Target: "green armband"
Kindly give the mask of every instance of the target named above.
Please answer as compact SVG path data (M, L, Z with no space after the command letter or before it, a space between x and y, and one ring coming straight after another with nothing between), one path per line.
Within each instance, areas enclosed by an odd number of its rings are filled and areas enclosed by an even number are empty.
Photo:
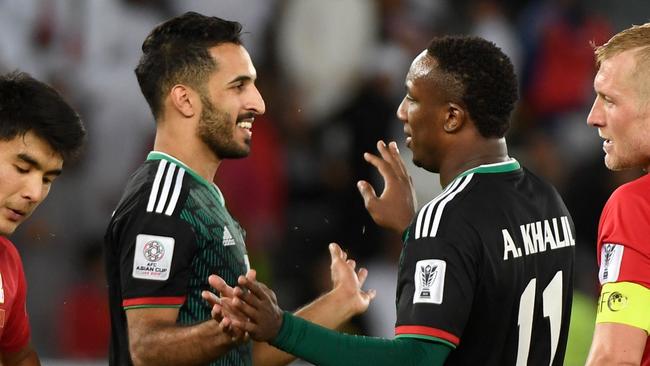
M269 343L272 345L316 365L334 366L345 365L370 366L388 366L399 365L410 366L425 365L429 366L442 365L452 348L442 343L411 338L389 339L352 335L340 333L327 329L285 312L282 326L277 336Z

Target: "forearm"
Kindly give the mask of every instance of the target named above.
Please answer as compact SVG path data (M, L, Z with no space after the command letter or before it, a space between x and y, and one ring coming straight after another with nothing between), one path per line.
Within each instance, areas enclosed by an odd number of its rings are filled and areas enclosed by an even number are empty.
M349 303L343 294L334 289L323 295L294 313L297 316L304 319L327 328L334 329L339 327L351 318L355 314L350 308ZM262 343L256 342L253 349L253 364L256 366L281 366L286 365L295 359L295 356L280 350L266 343Z
M406 338L400 339L386 339L349 335L336 332L305 321L285 313L281 330L271 344L309 362L322 366L349 364L361 366L422 365L432 366L437 365L442 365L451 348L441 343Z
M145 331L130 335L130 353L135 366L144 365L202 365L214 360L226 353L235 345L230 336L222 332L215 321L210 320L191 326L165 325L150 327Z

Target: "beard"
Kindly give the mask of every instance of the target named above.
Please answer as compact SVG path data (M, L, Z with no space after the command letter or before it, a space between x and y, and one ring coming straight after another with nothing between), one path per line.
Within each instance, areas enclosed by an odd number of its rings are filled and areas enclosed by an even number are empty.
M229 114L220 110L205 96L201 96L203 107L198 126L197 132L199 137L219 159L236 159L248 156L250 152L250 140L245 140L243 145L239 145L234 139L234 124L237 122L230 122L231 118ZM238 116L238 120L248 116Z

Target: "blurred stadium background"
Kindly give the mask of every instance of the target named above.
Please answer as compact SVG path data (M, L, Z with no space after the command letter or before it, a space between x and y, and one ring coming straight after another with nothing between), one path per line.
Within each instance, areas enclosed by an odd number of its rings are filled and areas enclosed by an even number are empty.
M354 186L358 179L371 180L379 190L382 183L362 157L364 151L374 152L377 139L394 140L403 146L402 128L394 113L403 95L403 81L411 59L423 49L434 34L475 34L495 42L512 58L521 81L520 100L508 138L512 155L557 186L571 210L577 229L576 297L566 365L583 365L591 339L597 283L594 247L598 216L605 201L615 187L638 176L641 172L609 173L603 166L599 137L584 123L593 99L592 79L595 72L590 41L600 44L619 30L649 21L650 2L644 0L317 0L0 0L0 72L20 69L56 86L79 111L90 134L84 158L67 167L40 210L12 237L23 257L29 287L28 302L35 346L46 365L105 365L108 322L101 247L104 230L126 180L152 147L154 125L132 71L140 55L140 45L153 26L167 18L191 10L242 22L246 33L244 39L259 72L259 85L267 105L267 114L255 122L252 155L247 159L222 163L216 181L224 191L229 209L248 231L249 255L261 278L276 290L282 307L293 310L329 288L328 242L340 242L370 273L367 287L377 288L379 295L367 313L351 322L346 331L391 337L393 333L396 268L400 239L374 227ZM421 206L441 190L436 176L410 166ZM409 149L401 148L404 159L410 162Z

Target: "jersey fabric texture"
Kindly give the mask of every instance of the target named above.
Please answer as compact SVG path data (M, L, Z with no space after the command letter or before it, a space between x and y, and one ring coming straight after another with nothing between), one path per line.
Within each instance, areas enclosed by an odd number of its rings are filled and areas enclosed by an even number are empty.
M30 337L30 330L26 306L26 296L27 288L21 259L15 247L9 240L4 237L0 237L0 353L5 352L16 352L28 345Z
M501 163L484 165L466 171L453 180L442 193L420 209L405 234L398 275L396 336L430 339L456 347L449 355L445 365L562 365L567 341L572 297L575 233L572 219L561 198L554 188L520 166L516 159Z
M210 319L210 308L200 295L202 291L211 289L207 281L209 274L219 274L229 285L234 286L239 275L245 274L249 267L244 240L245 233L227 211L221 193L214 184L205 180L181 162L170 156L159 152L151 152L146 161L132 176L112 217L105 236L105 249L111 320L111 343L108 362L112 365L131 365L128 346L128 335L125 310L136 307L179 307L178 325L191 325ZM232 350L209 365L251 365L251 344L247 343Z
M621 282L631 282L650 290L650 175L646 174L642 177L626 184L616 189L607 202L602 212L599 224L597 244L597 253L599 264L599 279L601 284ZM642 361L642 366L650 366L650 337L648 337ZM650 312L646 309L643 314L646 320L650 319ZM635 297L630 297L626 301L634 301Z

